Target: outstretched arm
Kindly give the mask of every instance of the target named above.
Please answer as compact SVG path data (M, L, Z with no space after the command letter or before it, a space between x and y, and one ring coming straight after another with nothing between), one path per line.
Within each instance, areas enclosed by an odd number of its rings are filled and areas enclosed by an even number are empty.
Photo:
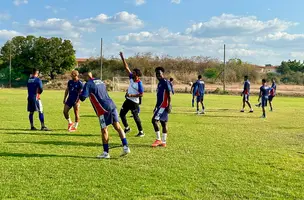
M86 83L84 86L84 87L80 95L79 94L79 98L81 101L85 101L85 99L89 97L90 93L89 92L89 85Z
M127 63L125 60L125 59L122 52L120 52L120 56L123 62L125 68L129 76L131 73L131 72Z

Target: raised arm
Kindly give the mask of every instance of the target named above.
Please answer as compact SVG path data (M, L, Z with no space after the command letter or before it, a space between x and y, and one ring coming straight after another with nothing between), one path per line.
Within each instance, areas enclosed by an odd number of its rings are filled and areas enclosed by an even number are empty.
M129 76L131 74L131 70L130 70L128 65L127 62L126 62L122 52L119 53L121 54L119 54L123 62L125 68Z

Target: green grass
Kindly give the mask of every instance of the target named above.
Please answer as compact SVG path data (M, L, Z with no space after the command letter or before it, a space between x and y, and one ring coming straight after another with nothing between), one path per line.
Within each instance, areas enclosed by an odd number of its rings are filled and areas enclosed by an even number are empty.
M260 119L261 111L256 108L254 113L238 113L241 106L241 97L208 95L205 98L207 115L195 116L191 103L191 95L177 94L173 97L173 112L170 116L167 148L150 148L155 136L151 123L152 110L155 102L155 94L146 94L143 100L141 116L146 136L142 138L133 137L137 133L133 118L128 118L133 131L127 136L132 154L122 158L118 156L121 151L119 136L110 128L111 160L99 160L94 157L102 152L99 123L88 100L81 104L81 120L78 132L69 134L66 130L67 124L62 113L63 91L46 91L42 96L45 112L46 124L53 132L29 132L28 115L26 111L26 90L0 90L0 199L304 199L304 120L303 98L293 98L279 97L274 99L275 112L268 112L268 119ZM119 109L124 99L124 93L110 93ZM252 104L256 102L257 97L251 97ZM35 113L35 121L38 128L38 117Z

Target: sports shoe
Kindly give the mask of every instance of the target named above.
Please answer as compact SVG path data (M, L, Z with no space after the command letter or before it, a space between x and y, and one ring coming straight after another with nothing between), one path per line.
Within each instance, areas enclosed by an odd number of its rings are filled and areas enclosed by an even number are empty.
M31 127L30 131L31 130L34 131L39 130L35 127Z
M74 123L69 123L68 126L68 130L69 132L72 127L73 127Z
M78 129L77 128L73 126L73 128L72 126L69 130L69 132L74 132Z
M163 147L166 147L166 143L163 143L159 146Z
M244 112L244 109L243 109L239 112Z
M142 132L140 132L135 136L138 137L144 137L146 135Z
M205 111L203 110L199 113L201 114L205 114Z
M260 107L261 105L261 103L255 105L256 107Z
M130 126L129 128L125 128L124 130L125 134L129 133L131 129L130 130Z
M103 154L97 156L98 159L109 159L110 157L109 153L105 152L101 153Z
M253 112L252 108L249 112L249 113L253 113Z
M41 127L41 131L50 131L46 126L42 126L44 127Z
M267 116L263 115L259 118L267 118L265 117Z
M124 156L130 153L131 152L129 148L130 147L125 146L124 145L123 150L120 156Z
M162 143L162 141L160 140L155 140L155 141L152 145L152 147L156 147L161 145Z
M197 115L201 114L198 110L196 113Z

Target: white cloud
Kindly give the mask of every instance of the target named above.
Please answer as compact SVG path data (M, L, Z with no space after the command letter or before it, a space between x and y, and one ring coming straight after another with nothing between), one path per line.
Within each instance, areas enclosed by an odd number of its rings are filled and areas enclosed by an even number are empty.
M50 10L55 14L56 14L60 11L64 11L67 9L63 8L57 8L53 6L47 5L46 4L45 9Z
M182 3L181 2L181 0L171 0L171 3L178 4Z
M135 5L138 6L145 4L147 2L144 0L135 0Z
M238 16L231 14L223 14L220 16L216 16L212 17L209 21L196 23L186 30L187 33L190 34L201 37L213 37L230 36L249 35L266 34L271 32L275 32L287 30L289 27L297 25L297 23L286 21L281 20L276 18L271 20L266 21L262 21L258 20L256 16Z
M15 0L13 1L14 5L18 6L22 4L28 4L28 0Z
M304 52L292 52L291 51L290 56L297 59L301 59L304 60Z
M5 30L0 30L0 39L3 40L8 40L16 36L22 36L23 34L19 32L13 30L9 30L3 29Z
M98 16L84 19L78 21L84 25L90 26L100 24L112 24L121 25L122 27L137 28L142 27L144 23L143 22L143 21L139 19L137 15L129 13L125 11L124 11L116 13L114 16L108 16L105 14L99 14Z
M0 13L0 21L6 20L10 19L11 16L7 13Z
M263 45L274 48L279 48L284 49L289 48L293 50L304 50L304 34L291 34L284 32L277 32L275 33L266 35L261 37L256 37L258 38L254 41L258 44Z

